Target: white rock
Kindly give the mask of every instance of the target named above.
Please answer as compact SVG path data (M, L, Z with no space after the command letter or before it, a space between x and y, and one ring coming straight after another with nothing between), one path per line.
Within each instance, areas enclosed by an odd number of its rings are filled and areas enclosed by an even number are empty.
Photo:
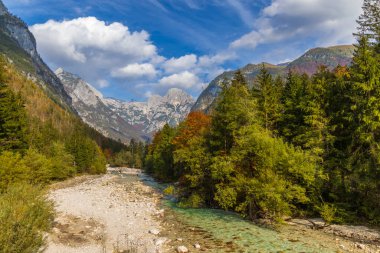
M157 235L161 232L157 229L152 229L148 231L150 232L148 233L155 235Z
M197 249L200 249L201 248L200 244L196 243L195 245L194 243L194 247Z
M167 238L163 237L159 238L155 240L155 245L158 246L163 245L167 240Z
M186 253L190 251L184 246L180 246L177 248L177 252L180 253Z

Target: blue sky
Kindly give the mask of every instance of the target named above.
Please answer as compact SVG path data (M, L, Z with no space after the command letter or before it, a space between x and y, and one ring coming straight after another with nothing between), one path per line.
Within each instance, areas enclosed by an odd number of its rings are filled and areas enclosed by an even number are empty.
M152 94L165 94L168 89L174 87L184 89L196 98L212 79L225 70L241 67L249 63L270 62L276 64L294 59L312 47L354 43L352 33L355 29L355 20L361 12L362 0L178 0L3 0L11 12L23 19L30 27L37 40L39 52L52 69L60 67L79 75L98 89L105 95L127 100L144 100Z

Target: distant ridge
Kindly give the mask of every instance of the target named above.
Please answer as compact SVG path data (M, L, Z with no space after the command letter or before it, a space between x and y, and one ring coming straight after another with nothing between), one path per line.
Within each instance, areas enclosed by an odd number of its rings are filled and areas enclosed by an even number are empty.
M290 69L300 73L304 73L311 75L315 73L319 66L324 65L331 69L332 69L339 65L348 65L351 63L355 47L351 45L340 45L324 48L321 47L308 50L305 54L293 61L288 63L284 63L276 65L268 63L264 63L265 66L272 75L283 75L289 71ZM229 71L223 73L210 82L208 86L200 95L191 110L194 111L199 111L208 112L211 105L221 90L221 84L223 80L231 80L236 71ZM251 85L252 82L259 72L262 65L262 64L249 64L239 69Z

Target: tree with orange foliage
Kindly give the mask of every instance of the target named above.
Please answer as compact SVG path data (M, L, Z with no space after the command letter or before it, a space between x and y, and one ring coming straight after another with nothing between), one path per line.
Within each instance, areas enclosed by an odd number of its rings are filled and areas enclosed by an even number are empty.
M173 144L175 145L177 149L188 147L189 143L189 139L190 140L195 137L201 136L205 130L209 128L211 123L211 118L207 115L201 112L191 112L188 116L186 120L179 126L179 130L177 135L176 136L173 140Z

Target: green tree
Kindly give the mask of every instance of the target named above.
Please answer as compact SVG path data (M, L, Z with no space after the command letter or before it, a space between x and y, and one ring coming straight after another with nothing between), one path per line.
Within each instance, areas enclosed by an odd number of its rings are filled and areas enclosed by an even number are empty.
M215 107L212 114L212 120L209 141L210 147L213 153L218 154L228 154L234 143L234 135L239 128L245 125L250 125L255 118L251 115L255 112L256 104L249 91L245 81L240 72L237 72L230 87L223 85L222 90L217 99Z
M74 157L70 154L68 153L64 144L60 142L53 142L50 148L49 156L52 161L53 161L52 166L51 178L54 180L62 180L72 176L75 175L76 169L74 165Z
M308 77L304 75L302 77L296 73L289 71L286 79L285 86L282 98L283 108L283 113L279 125L279 132L287 141L296 145L300 145L298 144L295 139L300 133L301 129L304 125L304 112L302 109L301 103L305 100L305 83L308 82Z
M4 82L0 74L0 152L4 150L17 150L21 151L27 149L26 126L26 113L24 109L23 102L20 96L15 94ZM4 66L0 66L0 70Z
M283 83L282 78L278 76L274 81L272 76L266 68L264 64L262 64L260 71L257 77L252 90L253 97L257 98L257 105L258 115L261 119L262 123L266 130L276 131L278 122L282 113L282 104L281 99L283 91Z
M146 168L147 172L151 173L161 180L168 181L178 178L179 173L174 166L173 153L174 150L173 139L175 137L176 131L175 129L166 124L161 131L157 132L154 137L152 144L149 146L148 151Z

